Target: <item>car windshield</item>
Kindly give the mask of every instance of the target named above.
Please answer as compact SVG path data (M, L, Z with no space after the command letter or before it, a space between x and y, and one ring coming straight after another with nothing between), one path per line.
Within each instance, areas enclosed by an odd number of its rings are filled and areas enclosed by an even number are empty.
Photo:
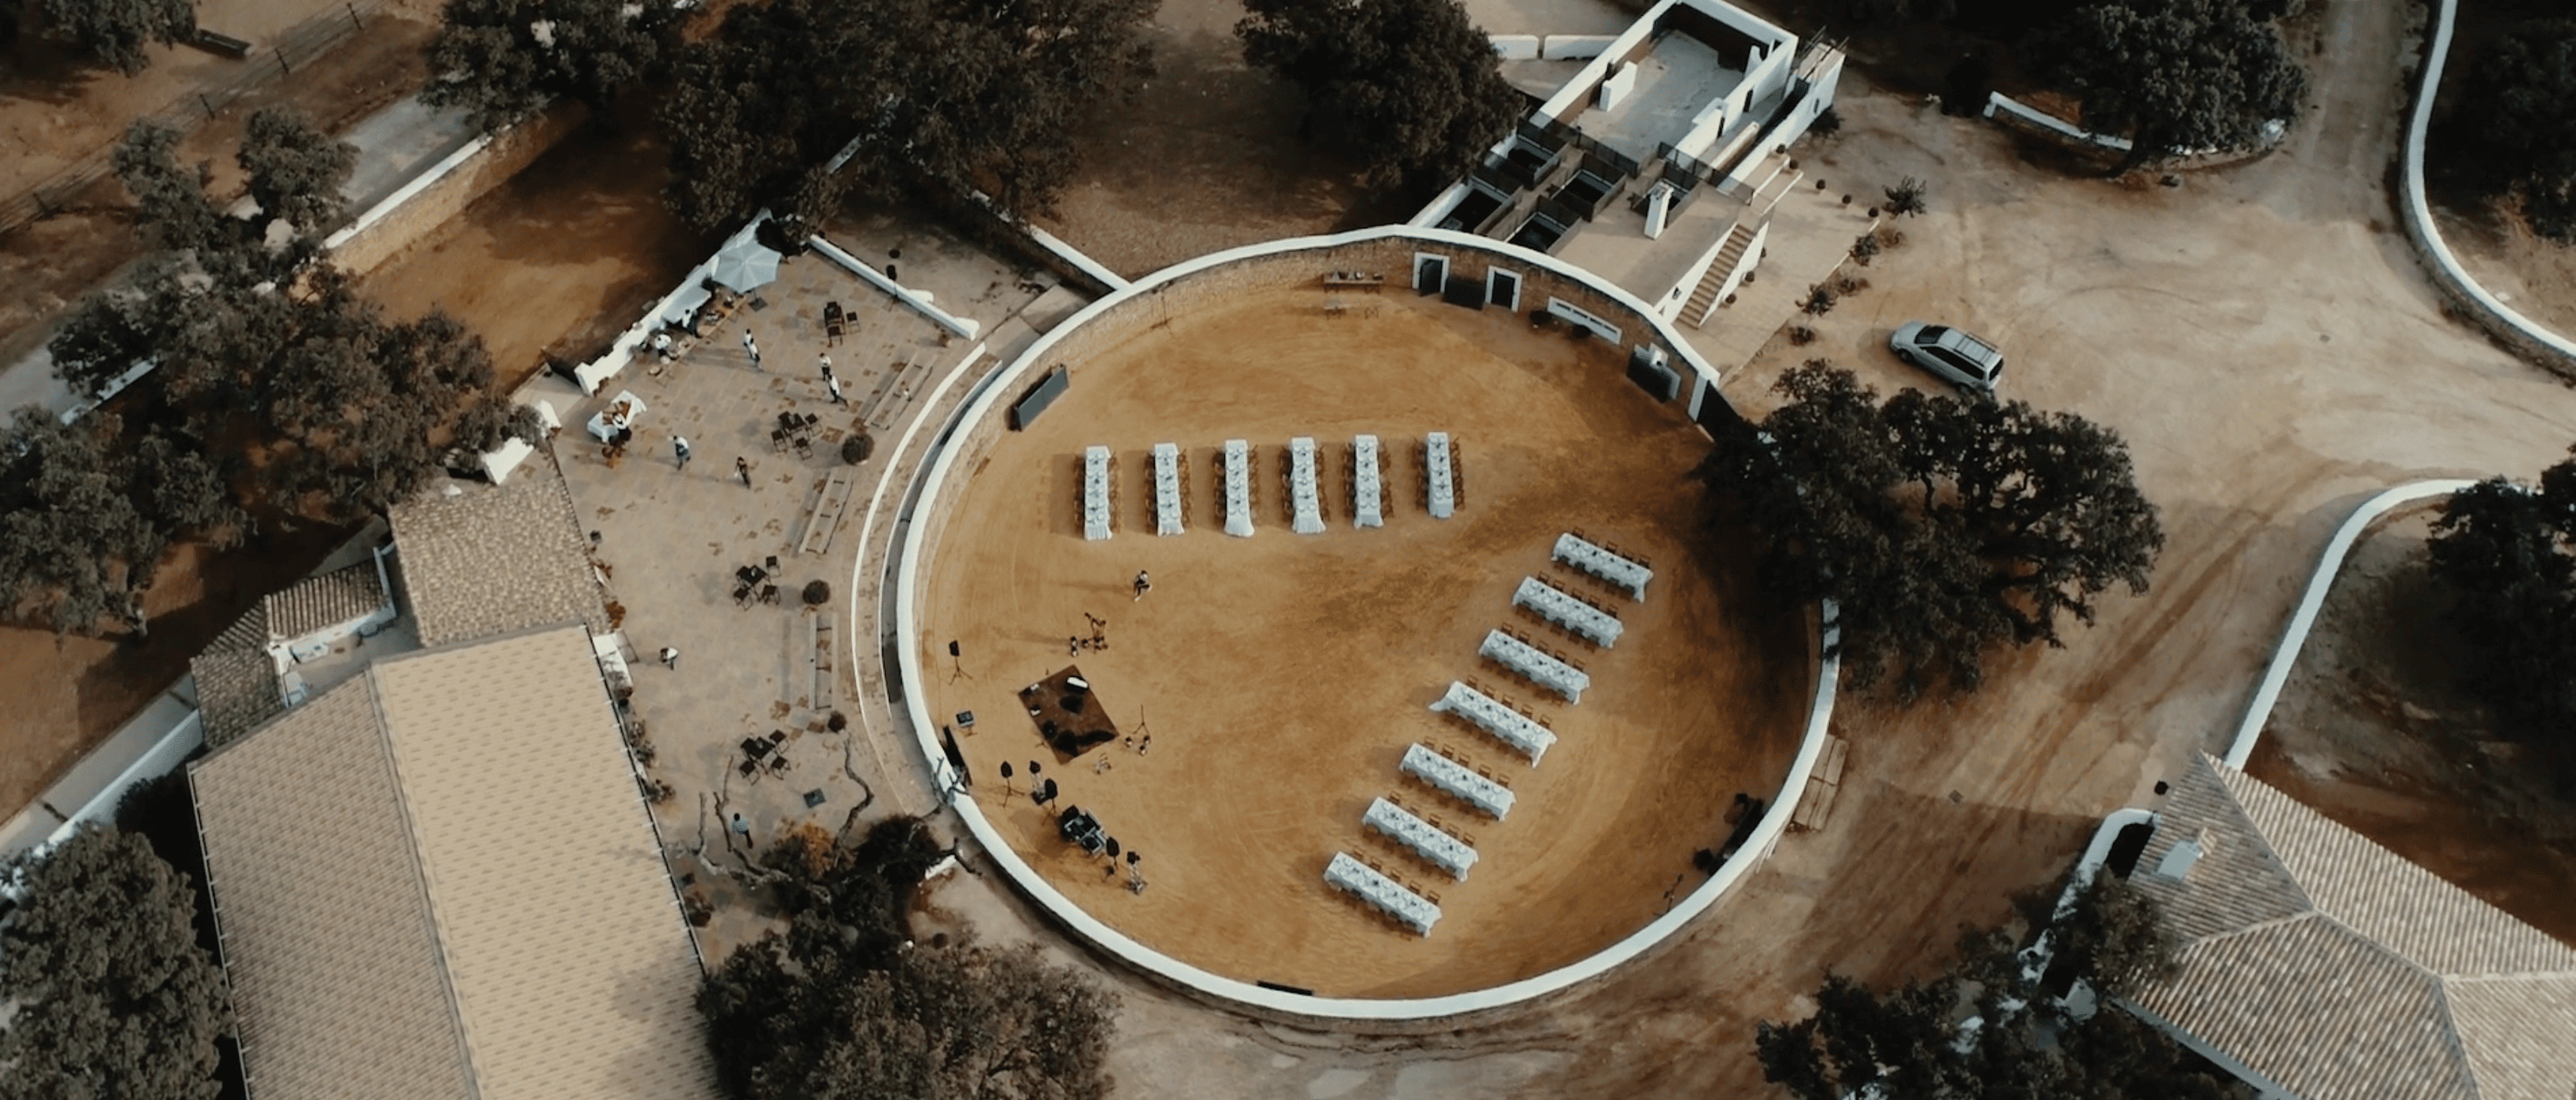
M1946 326L1927 326L1920 330L1916 338L1917 344L1928 345L1934 344L1950 331Z

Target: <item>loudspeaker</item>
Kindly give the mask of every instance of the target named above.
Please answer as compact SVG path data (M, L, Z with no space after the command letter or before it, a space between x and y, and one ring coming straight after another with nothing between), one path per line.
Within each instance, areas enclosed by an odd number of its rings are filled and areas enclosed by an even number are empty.
M961 656L959 641L952 640L947 645L948 653L953 658Z

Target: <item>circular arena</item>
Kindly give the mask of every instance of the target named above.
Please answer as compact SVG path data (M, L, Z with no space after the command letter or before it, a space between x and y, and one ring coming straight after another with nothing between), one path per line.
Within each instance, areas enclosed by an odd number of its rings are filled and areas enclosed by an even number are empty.
M1726 417L1706 369L1632 298L1535 253L1463 234L1397 227L1237 249L1167 270L1094 304L1045 336L972 398L922 472L892 587L902 699L934 770L956 786L962 820L1025 893L1094 945L1173 982L1243 1005L1314 1017L1424 1019L1501 1006L1564 988L1640 954L1716 900L1775 841L1820 744L1832 679L1820 674L1812 611L1760 591L1749 541L1712 523L1689 471L1707 446L1690 413ZM1554 559L1567 532L1651 568L1642 596ZM1632 378L1631 349L1665 348L1669 401ZM1402 889L1437 910L1372 903L1327 872ZM1069 839L1062 814L1076 807L1133 861ZM1434 706L1470 688L1513 709L1477 721ZM1429 258L1446 267L1445 294L1415 294L1415 274ZM1743 847L1712 876L1693 859L1734 839ZM1738 830L1739 794L1773 804L1755 827ZM1438 483L1434 432L1450 440L1447 484ZM1229 491L1228 441L1243 441L1238 489Z

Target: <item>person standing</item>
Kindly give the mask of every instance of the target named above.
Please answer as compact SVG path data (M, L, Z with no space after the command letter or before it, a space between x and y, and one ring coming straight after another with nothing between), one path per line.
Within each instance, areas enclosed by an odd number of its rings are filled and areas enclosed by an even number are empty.
M683 436L674 435L673 440L673 446L677 469L684 471L691 457L692 451L688 440Z
M822 376L828 381L834 376L833 363L828 353L817 353Z
M1147 571L1140 570L1133 581L1134 601L1140 601L1143 595L1150 591L1151 583Z
M745 487L751 487L752 483L750 470L746 459L738 456L736 460L736 467L738 476Z
M742 337L742 342L755 369L762 369L761 355L752 332L746 327Z
M669 669L675 671L677 662L679 658L679 651L673 647L666 646L661 649L659 657L662 663Z
M836 378L827 372L824 376L829 398L834 404L846 407L847 403L841 385Z

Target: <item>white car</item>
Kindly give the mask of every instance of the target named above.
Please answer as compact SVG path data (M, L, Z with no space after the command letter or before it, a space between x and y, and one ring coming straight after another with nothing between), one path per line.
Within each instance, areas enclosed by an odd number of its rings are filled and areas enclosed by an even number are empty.
M2001 352L1990 344L1962 330L1915 321L1899 326L1889 339L1890 350L1901 360L1929 371L1965 389L1991 394L1999 383L2004 359Z

